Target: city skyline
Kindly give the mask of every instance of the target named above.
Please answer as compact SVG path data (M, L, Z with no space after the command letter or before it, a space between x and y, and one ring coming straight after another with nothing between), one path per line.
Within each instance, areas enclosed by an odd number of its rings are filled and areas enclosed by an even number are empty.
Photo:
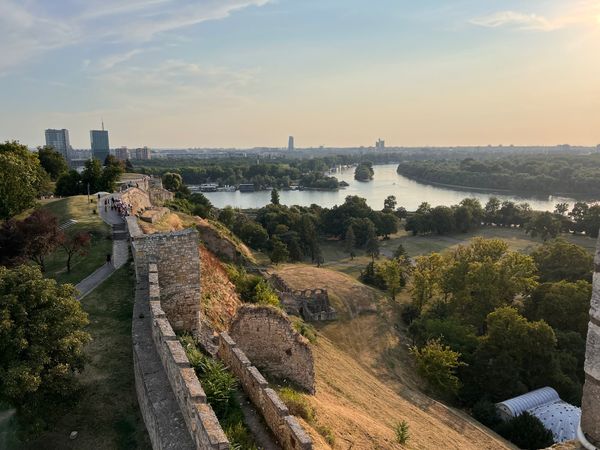
M61 0L54 2L5 0L0 6L0 25L7 31L0 45L0 95L5 106L0 114L0 140L17 139L31 147L44 144L43 129L67 128L74 148L88 148L90 131L102 116L111 124L111 139L116 147L186 148L283 147L290 133L301 139L303 147L372 146L377 136L385 136L387 146L526 145L597 145L600 141L600 87L597 81L600 71L600 4L587 0L488 1L429 2L425 5L407 1L343 2L245 0L203 1L138 0L134 2Z

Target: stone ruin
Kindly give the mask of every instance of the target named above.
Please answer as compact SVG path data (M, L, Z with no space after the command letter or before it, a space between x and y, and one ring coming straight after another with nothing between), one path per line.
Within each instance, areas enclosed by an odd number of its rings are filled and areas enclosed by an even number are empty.
M284 308L286 313L301 317L306 321L328 321L337 319L337 311L331 306L327 290L323 288L296 290L291 289L282 277L277 274L273 274L270 278L270 283L277 293Z

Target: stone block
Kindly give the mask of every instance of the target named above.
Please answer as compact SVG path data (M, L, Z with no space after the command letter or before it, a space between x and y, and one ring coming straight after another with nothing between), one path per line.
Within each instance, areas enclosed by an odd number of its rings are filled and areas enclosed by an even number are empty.
M181 374L182 380L186 390L189 398L197 402L206 403L206 395L198 379L194 369L190 367L191 368L181 368L180 372Z
M600 382L586 377L583 391L581 424L582 431L586 434L587 438L596 446L600 446Z
M283 445L287 449L294 449L307 450L312 449L312 440L308 434L300 425L297 420L294 416L288 416L284 418L286 427L289 431L289 433L287 445Z
M182 368L186 368L191 367L188 359L184 349L181 344L177 339L172 341L166 341L165 344L167 350L170 355L172 360L178 367Z

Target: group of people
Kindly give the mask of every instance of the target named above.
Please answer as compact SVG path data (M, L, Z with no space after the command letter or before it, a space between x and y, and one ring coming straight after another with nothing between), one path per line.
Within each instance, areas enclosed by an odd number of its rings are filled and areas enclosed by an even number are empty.
M104 199L104 204L105 212L107 212L109 207L112 211L117 211L120 216L124 218L130 215L132 211L132 205L128 203L122 201L121 199L113 197Z

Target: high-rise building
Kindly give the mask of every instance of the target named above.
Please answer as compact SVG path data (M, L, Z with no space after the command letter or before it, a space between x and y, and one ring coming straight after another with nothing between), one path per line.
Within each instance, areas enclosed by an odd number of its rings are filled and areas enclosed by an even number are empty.
M124 161L128 159L129 157L129 152L127 148L128 147L120 147L115 150L115 157L119 160Z
M289 136L288 143L288 150L294 150L294 138L293 136Z
M103 164L110 151L108 132L108 130L104 130L104 125L102 122L102 130L90 130L91 147L92 157L98 160Z
M69 133L67 129L45 129L45 137L46 145L53 147L57 151L68 161L70 160L70 155L71 147L69 137Z
M379 138L376 142L375 149L378 150L384 150L385 148L385 141Z
M131 151L131 157L132 159L141 160L147 160L151 159L150 151L148 147L143 147L141 148L135 148L137 149Z

